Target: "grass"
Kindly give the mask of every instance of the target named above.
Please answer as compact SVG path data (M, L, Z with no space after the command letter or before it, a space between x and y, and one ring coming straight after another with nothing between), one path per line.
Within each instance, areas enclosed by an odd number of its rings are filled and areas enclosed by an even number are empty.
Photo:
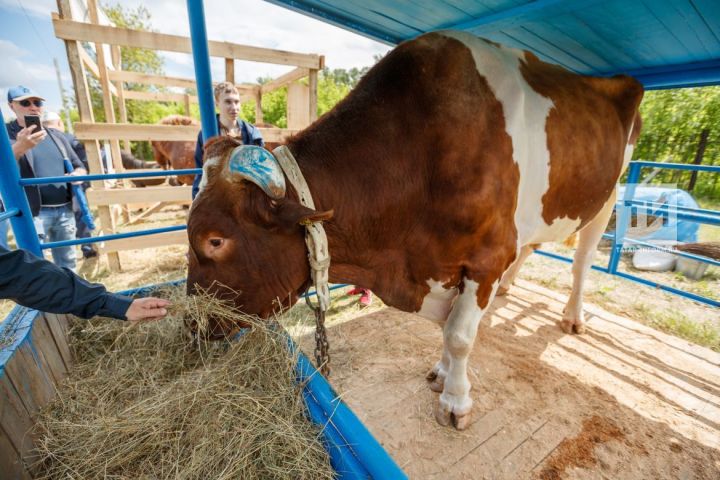
M711 349L720 353L720 326L708 321L699 322L690 318L680 311L672 309L667 309L659 311L641 302L632 305L636 311L642 313L648 325L661 331Z

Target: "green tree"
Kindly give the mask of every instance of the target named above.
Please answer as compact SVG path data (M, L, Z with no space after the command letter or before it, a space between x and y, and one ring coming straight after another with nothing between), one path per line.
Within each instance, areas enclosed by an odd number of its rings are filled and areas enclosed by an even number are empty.
M706 128L710 132L702 163L706 165L720 165L720 87L710 87L647 91L640 108L643 121L642 133L632 158L652 161L682 163L692 163L696 154L701 133ZM699 172L694 192L698 196L720 196L717 174ZM676 183L681 188L687 188L691 173L674 170L663 170L653 179L653 183Z

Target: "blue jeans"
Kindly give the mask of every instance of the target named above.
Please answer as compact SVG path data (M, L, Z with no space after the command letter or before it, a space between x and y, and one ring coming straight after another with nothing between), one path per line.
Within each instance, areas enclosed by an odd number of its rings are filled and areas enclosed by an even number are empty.
M44 232L38 232L42 240L42 234L44 233L43 243L59 241L74 240L76 231L75 219L71 203L58 207L41 207L39 214L37 218ZM74 271L76 267L76 255L74 246L52 248L52 254L54 263L60 267L68 268Z

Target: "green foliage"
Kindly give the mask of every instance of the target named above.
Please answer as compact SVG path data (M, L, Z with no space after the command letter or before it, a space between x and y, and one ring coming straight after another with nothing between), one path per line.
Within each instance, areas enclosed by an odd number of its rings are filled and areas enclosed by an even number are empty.
M710 87L647 91L640 108L643 121L642 133L632 158L652 161L665 162L692 163L696 154L702 129L709 129L710 132L702 163L706 165L720 165L720 87ZM693 193L698 196L717 197L720 193L717 174L699 173ZM653 183L677 183L680 188L687 188L690 176L689 172L664 170L654 178Z

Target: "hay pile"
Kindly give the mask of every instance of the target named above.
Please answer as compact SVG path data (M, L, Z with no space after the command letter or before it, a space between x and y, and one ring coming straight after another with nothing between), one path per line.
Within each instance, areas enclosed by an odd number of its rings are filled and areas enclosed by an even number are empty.
M251 319L252 329L237 342L214 342L190 341L184 322L189 315L203 327L210 313L230 316L237 315L211 297L186 297L175 290L171 296L173 307L167 320L128 327L125 323L103 319L74 322L69 335L77 363L55 400L37 421L40 444L36 478L111 478L316 479L333 478L328 456L319 439L319 428L306 419L300 385L295 382L294 359L288 353L286 340L283 335Z

